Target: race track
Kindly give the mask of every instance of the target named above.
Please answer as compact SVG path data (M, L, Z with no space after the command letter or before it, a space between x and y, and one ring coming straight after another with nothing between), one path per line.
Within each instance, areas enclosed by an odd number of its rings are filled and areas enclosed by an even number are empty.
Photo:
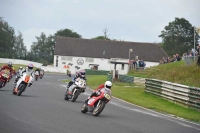
M69 78L65 75L59 74L46 74L44 78L37 81L34 81L33 86L29 87L21 96L16 96L12 94L13 84L14 79L3 88L0 89L0 133L200 133L200 125L194 123L164 115L141 108L114 98L106 106L102 113L98 117L94 117L91 113L82 114L80 110L84 100L85 100L92 91L89 89L83 94L81 94L75 102L67 101L64 100L65 84L57 80Z

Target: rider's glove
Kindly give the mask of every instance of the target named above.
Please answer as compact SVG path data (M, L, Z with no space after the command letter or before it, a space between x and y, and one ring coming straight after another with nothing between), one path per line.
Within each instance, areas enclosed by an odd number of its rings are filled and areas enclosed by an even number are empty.
M97 91L96 94L99 95L100 95L100 91Z

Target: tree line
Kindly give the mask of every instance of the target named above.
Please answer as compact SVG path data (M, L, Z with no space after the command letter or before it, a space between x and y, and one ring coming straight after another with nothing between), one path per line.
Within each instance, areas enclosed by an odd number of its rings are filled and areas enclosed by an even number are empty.
M56 37L58 36L69 37L78 38L82 38L82 36L72 30L68 29L63 29L59 30L53 35L46 36L44 32L43 32L38 36L36 36L36 41L32 43L30 51L27 51L27 49L23 41L23 37L22 33L18 30L18 35L15 35L15 32L13 27L12 27L0 17L0 58L6 58L21 59L33 61L42 63L47 65L48 64L52 64L53 62L55 45ZM159 44L169 56L171 56L176 53L181 54L187 52L189 49L194 48L194 33L195 35L195 46L199 45L198 44L199 36L192 25L191 25L189 21L183 18L175 18L174 22L169 22L169 23L164 29L159 36L160 37L162 38L162 42L160 43ZM110 39L109 37L107 28L106 27L103 31L103 35L92 38L90 39L107 40L123 41L124 40Z

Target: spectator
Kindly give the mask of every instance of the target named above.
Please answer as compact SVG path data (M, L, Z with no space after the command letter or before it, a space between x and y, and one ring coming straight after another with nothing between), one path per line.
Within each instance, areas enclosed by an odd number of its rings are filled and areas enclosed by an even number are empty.
M143 70L146 65L146 63L142 60L144 59L140 59L139 63L139 67L142 67Z
M163 64L167 63L167 62L164 56L163 58Z
M180 61L181 60L179 54L176 54L176 61Z
M166 58L167 63L170 63L170 59L171 58L167 57Z
M133 59L133 64L134 70L136 68L137 64L138 63L134 60Z
M199 57L200 53L200 43L197 47L197 54Z
M173 55L172 60L171 58L170 62L175 62L176 60L176 55Z

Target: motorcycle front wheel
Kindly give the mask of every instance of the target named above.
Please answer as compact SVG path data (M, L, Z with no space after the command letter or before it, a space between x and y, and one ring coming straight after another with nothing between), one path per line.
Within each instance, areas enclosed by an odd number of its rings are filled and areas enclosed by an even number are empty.
M18 90L17 95L18 96L20 96L25 89L26 87L26 85L22 84L21 84Z
M79 94L78 90L75 89L75 90L74 94L72 98L72 102L76 101L76 99L77 99Z
M2 88L3 84L3 83L4 82L0 81L0 90Z
M106 101L100 101L99 105L95 107L95 108L93 112L93 116L97 116L102 112L104 108L106 103L104 102Z

